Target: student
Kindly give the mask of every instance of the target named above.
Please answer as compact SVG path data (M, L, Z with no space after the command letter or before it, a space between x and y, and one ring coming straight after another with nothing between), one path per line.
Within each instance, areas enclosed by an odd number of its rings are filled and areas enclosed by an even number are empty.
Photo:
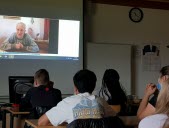
M155 111L152 115L148 116L141 120L139 124L139 128L162 128L165 122L169 115L169 66L167 66L163 67L160 71L160 76L158 80L159 84L161 87L161 89L158 96L156 105L155 110Z
M34 80L34 87L29 90L26 94L26 95L21 101L21 109L29 109L30 107L32 114L31 112L30 118L38 118L48 110L54 106L55 106L62 100L61 95L61 91L57 89L53 88L53 82L50 82L49 76L48 72L44 69L40 69L35 73ZM40 111L41 111L41 113L37 112ZM37 110L38 109L40 110Z
M29 52L37 52L39 51L39 47L38 46L33 40L26 32L25 34L26 29L26 25L22 22L18 22L20 23L17 23L16 28L16 32L12 34L9 38L10 39L5 40L2 44L0 48L0 49L5 51L6 50L25 50Z
M120 77L117 71L113 69L107 69L104 73L104 75L102 81L102 85L101 89L99 93L99 96L103 97L107 97L107 101L109 105L120 105L121 107L120 113L118 114L124 115L126 112L126 108L127 98L125 92L122 88L119 81Z
M74 91L75 95L73 96L68 97L59 102L56 107L54 107L50 110L45 113L38 121L38 125L49 125L50 123L55 126L56 126L64 122L70 123L71 122L77 119L78 119L99 118L116 115L116 114L107 103L107 102L100 98L94 95L92 95L92 93L95 87L96 83L96 76L93 72L86 69L85 70L81 70L76 73L73 78L74 84Z

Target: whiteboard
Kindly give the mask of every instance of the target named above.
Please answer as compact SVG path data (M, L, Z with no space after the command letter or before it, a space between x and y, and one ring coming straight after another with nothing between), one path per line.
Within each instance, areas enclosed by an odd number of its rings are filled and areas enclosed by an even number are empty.
M97 95L101 87L102 79L104 72L106 69L110 69L111 68L117 70L120 76L120 82L126 91L127 94L131 94L131 45L120 45L110 44L92 43L87 43L87 50L86 55L87 53L86 63L87 69L94 71L97 77L97 81L96 86L94 93Z

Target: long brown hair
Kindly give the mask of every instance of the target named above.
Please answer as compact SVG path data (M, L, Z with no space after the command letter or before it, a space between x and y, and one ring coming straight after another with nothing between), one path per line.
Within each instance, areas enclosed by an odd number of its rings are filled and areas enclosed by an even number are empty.
M166 114L169 116L169 66L167 66L163 67L160 71L161 74L160 78L165 77L166 77L166 80L161 83L162 85L162 87L158 96L156 107L156 112L157 114L161 113Z
M168 117L164 124L162 128L169 128L169 119Z

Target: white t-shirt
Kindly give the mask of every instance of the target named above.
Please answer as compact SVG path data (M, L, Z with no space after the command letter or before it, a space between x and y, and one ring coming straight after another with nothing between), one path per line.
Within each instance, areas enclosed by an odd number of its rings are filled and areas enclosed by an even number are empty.
M82 119L89 118L99 118L111 116L115 116L116 114L108 104L105 100L94 95L87 93L80 93L82 94L74 95L64 99L60 102L54 107L48 111L46 113L47 116L52 125L56 126L64 122L70 123L71 122L76 119L84 118Z
M139 128L162 128L165 122L168 117L166 114L157 114L153 115L146 117L140 121L139 126Z

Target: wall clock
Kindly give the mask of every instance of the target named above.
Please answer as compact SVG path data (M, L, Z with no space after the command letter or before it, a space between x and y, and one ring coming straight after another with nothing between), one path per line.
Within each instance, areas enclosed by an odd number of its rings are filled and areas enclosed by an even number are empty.
M130 9L129 13L129 17L131 21L138 23L138 22L142 21L144 13L143 15L143 11L139 8L135 7L131 9Z

